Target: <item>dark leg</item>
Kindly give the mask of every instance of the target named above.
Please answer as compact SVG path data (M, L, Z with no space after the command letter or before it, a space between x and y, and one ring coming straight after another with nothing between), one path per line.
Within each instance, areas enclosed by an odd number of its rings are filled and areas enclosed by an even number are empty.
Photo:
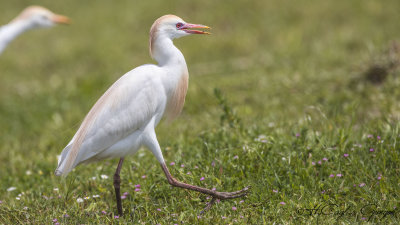
M121 216L123 215L121 200L120 187L121 180L119 175L121 170L124 159L125 158L120 158L116 171L114 175L114 185L116 197L118 213L120 217Z
M188 184L178 181L174 178L173 178L165 164L161 164L163 170L166 176L169 183L174 186L187 189L192 190L206 194L210 195L214 198L208 203L206 207L201 213L211 208L211 206L215 203L216 199L218 199L223 200L236 198L244 196L247 194L250 187L245 187L244 189L234 192L219 192L215 191L205 188L192 185Z

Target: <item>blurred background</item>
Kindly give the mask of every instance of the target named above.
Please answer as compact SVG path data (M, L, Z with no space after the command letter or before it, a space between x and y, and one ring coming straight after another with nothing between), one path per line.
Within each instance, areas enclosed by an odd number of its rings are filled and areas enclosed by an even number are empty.
M312 105L324 107L325 113L333 114L345 109L346 104L363 104L351 101L354 88L349 88L351 75L362 73L362 67L368 67L371 59L389 48L393 40L398 40L400 31L399 26L398 1L355 1L347 2L325 1L237 1L229 3L210 1L195 2L179 1L121 1L117 3L109 1L85 2L78 1L58 2L44 1L0 1L0 24L6 24L30 4L42 5L56 13L67 15L73 20L71 26L58 26L51 29L32 30L22 35L12 42L0 57L0 96L1 152L7 151L11 148L30 154L38 154L34 149L45 148L53 155L61 150L75 132L79 124L92 105L110 85L122 75L136 66L147 63L155 63L148 54L148 35L150 27L156 18L165 14L175 14L189 22L206 24L213 28L211 36L194 36L174 41L186 58L190 74L190 86L183 114L179 120L171 125L161 127L162 139L170 133L174 136L190 130L191 134L213 126L217 121L219 110L213 92L214 87L221 89L243 117L251 123L257 122L274 121L285 123L296 121L301 118L306 107ZM361 123L366 114L379 114L381 109L368 103L369 112L362 112ZM398 106L387 105L389 112L385 116L397 116ZM173 132L163 132L171 129L178 129ZM2 160L9 158L1 154Z
M148 47L149 30L154 20L165 14L174 14L191 23L205 24L213 28L210 36L194 35L173 41L186 57L190 75L189 88L185 106L180 118L171 124L161 123L157 130L161 145L170 146L181 141L189 142L203 133L220 127L221 110L214 92L215 87L220 90L246 127L256 127L260 130L288 135L298 131L306 124L323 132L327 132L344 127L359 136L379 128L396 124L400 116L399 97L399 74L400 4L399 0L306 1L274 0L254 1L185 1L181 0L165 1L158 0L144 1L121 0L117 1L80 1L76 0L62 1L42 0L38 1L0 0L0 24L6 24L15 17L26 7L33 4L41 5L56 13L71 17L72 25L29 31L12 42L0 56L0 162L0 183L6 184L16 179L27 170L39 170L50 176L56 166L56 157L73 136L82 120L91 107L107 88L123 74L137 66L147 63L156 63L150 58ZM14 179L3 174L15 175Z

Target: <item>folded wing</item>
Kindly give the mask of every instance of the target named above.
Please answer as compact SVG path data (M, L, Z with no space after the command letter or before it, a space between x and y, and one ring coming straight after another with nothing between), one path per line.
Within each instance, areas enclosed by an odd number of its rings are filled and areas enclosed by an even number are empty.
M129 72L112 85L95 104L89 112L71 141L63 151L59 160L55 175L65 175L81 162L88 160L95 156L129 135L145 126L158 111L162 113L165 106L161 105L163 94L163 87L157 75L157 69L150 65L145 65Z

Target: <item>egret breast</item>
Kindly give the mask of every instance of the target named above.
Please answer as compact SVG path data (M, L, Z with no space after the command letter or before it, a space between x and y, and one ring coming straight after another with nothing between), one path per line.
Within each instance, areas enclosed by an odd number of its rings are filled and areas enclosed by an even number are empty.
M166 114L167 120L172 120L176 118L181 112L183 108L185 101L185 97L187 92L188 86L188 80L189 76L187 71L186 69L178 82L178 83L172 92L172 94L167 103L166 110Z

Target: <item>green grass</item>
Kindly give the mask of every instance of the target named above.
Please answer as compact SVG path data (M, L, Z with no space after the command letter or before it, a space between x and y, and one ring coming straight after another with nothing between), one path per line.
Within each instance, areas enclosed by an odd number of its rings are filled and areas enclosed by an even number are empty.
M73 24L67 27L30 31L13 42L0 57L0 202L0 224L52 224L54 219L63 224L111 224L124 223L145 224L317 224L400 223L399 201L400 185L399 119L400 71L390 69L386 80L379 85L368 82L363 75L368 68L387 59L386 53L392 42L400 39L399 12L400 2L396 0L384 1L365 0L343 1L217 1L102 1L90 2L74 0L64 2L44 0L36 3L72 18ZM114 219L116 208L112 179L117 163L117 159L77 167L66 179L53 176L58 155L74 134L85 115L96 100L122 74L139 65L152 62L148 54L148 31L154 20L167 13L176 14L189 22L206 24L213 28L211 36L191 36L174 41L186 57L190 74L189 89L183 114L173 123L161 123L156 131L170 171L178 180L222 191L234 191L251 184L252 191L247 197L218 203L201 218L196 217L208 201L205 195L170 187L155 157L145 149L126 159L121 173L122 191L130 193L123 201L125 217ZM25 1L0 1L0 24L5 24L27 6ZM90 196L79 204L76 199ZM139 192L134 191L137 184L142 185ZM17 187L14 191L6 191L11 187Z

